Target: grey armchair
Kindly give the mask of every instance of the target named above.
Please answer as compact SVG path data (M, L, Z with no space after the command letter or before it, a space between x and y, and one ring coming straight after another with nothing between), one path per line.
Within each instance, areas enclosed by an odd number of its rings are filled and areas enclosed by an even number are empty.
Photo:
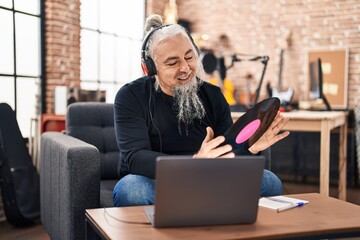
M116 143L114 127L114 117L113 104L97 103L74 103L69 106L66 116L66 133L52 132L45 132L41 137L41 147L40 156L41 160L40 179L41 220L51 239L85 239L85 209L113 206L112 197L112 190L118 180L117 167L119 159L119 151ZM268 160L270 168L270 150L262 152Z
M40 156L41 160L40 179L41 219L44 226L51 239L85 239L85 209L113 206L112 197L112 190L118 180L117 168L119 157L119 151L116 142L114 128L114 117L113 104L99 103L74 103L69 106L66 116L66 133L52 132L45 132L41 137L41 147Z

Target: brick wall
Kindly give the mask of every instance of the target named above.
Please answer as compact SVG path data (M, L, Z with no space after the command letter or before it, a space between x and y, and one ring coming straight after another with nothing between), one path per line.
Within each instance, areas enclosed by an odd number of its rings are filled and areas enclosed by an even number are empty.
M59 85L66 86L80 86L80 0L45 0L46 47L46 74L47 79L46 92L46 108L48 113L54 113L54 88Z
M270 59L267 69L261 94L266 95L265 84L270 81L274 87L278 85L280 42L286 30L291 30L291 45L285 50L284 57L283 79L282 83L295 89L294 100L303 99L307 78L307 50L312 49L320 49L341 48L345 47L349 49L348 90L348 105L351 110L360 103L360 2L356 0L337 0L333 1L317 0L269 0L257 1L247 0L237 1L197 0L177 0L179 18L191 21L192 33L196 36L206 34L210 37L205 46L216 49L218 36L224 33L230 38L231 48L224 52L228 54L241 53L268 55ZM244 77L248 72L255 73L254 78L249 87L254 90L260 77L262 63L241 63L228 70L228 75L243 92L246 87L246 81ZM164 6L164 1L148 1L147 14L154 13L162 14Z
M302 0L282 1L268 0L260 1L244 0L240 1L190 0L177 0L179 17L191 22L192 33L196 36L207 34L209 39L204 46L216 49L219 35L225 33L230 39L231 47L224 52L225 54L242 53L268 55L270 59L266 72L261 92L262 96L266 95L265 86L269 81L274 87L278 85L279 58L280 48L279 43L284 35L284 30L291 30L291 44L284 52L283 86L290 86L295 89L294 100L303 99L307 78L306 71L306 54L309 49L340 48L345 47L349 49L348 93L348 106L352 110L360 101L360 2L355 0L330 1L318 0ZM46 55L47 88L46 92L47 112L53 112L54 90L55 85L70 85L79 86L80 82L80 5L79 0L46 0ZM228 76L235 81L237 88L243 93L248 86L253 92L256 87L263 67L262 63L247 63L243 62L228 70ZM154 13L162 14L167 0L147 0L147 15ZM248 72L254 74L254 80L250 81L244 80ZM226 63L229 66L229 58Z

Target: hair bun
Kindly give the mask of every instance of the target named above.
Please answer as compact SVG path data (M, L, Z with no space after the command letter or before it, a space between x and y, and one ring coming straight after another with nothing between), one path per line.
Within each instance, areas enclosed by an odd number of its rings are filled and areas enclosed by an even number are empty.
M152 30L152 29L157 28L163 25L163 21L161 16L157 14L153 14L155 15L150 15L146 20L144 30L146 34Z

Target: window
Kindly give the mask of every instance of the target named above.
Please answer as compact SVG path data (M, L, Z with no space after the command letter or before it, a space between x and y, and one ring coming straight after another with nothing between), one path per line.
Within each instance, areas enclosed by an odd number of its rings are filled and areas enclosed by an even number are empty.
M40 106L40 101L41 69L41 47L40 42L41 27L40 0L2 0L0 3L0 89L0 102L8 103L16 112L17 120L23 137L30 137L30 127L31 119L37 117Z
M126 83L142 76L141 67L141 49L143 33L143 27L145 16L145 0L124 1L112 0L96 0L92 1L86 0L81 0L81 52L81 89L106 91L106 102L113 103L118 89Z

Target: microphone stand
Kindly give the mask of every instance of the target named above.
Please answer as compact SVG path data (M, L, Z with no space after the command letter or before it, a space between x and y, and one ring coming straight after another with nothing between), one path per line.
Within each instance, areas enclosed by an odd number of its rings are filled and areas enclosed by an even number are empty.
M237 54L239 55L245 56L248 58L242 59L238 58L236 53L235 55L232 55L232 60L231 65L226 69L231 69L229 68L233 67L235 62L248 61L261 61L261 62L264 66L263 65L263 70L261 76L258 86L255 92L255 96L254 105L258 102L260 91L263 81L267 66L269 59L269 57L267 56L257 56L242 54Z

